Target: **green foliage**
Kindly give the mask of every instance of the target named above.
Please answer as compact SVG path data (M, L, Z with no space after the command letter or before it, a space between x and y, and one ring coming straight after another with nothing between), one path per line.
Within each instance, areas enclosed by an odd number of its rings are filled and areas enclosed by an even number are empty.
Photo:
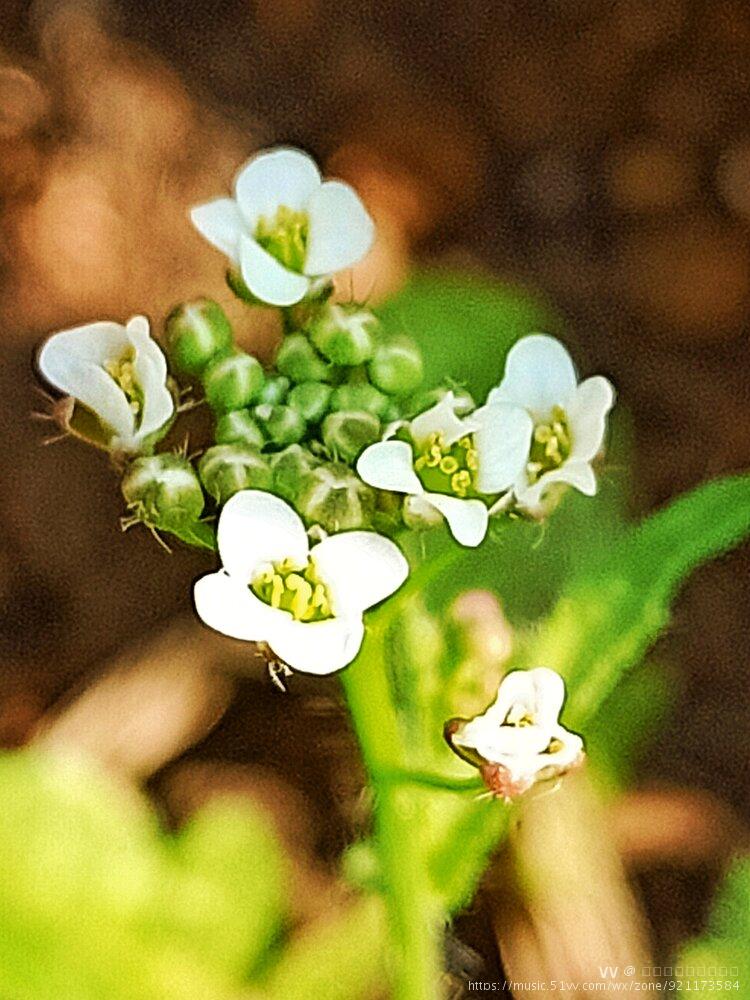
M85 761L22 750L0 756L0 988L0 996L21 1000L192 1000L198 997L231 998L248 981L285 915L285 871L281 852L262 817L251 806L225 801L202 810L177 836L163 833L145 802Z
M743 996L750 978L750 858L746 857L735 862L727 874L717 896L706 931L702 937L687 944L678 957L676 965L679 970L684 993L694 986L694 981L704 979L739 982L739 994L735 989L735 995ZM719 970L736 970L735 974L724 974Z
M606 547L587 554L582 564L565 585L549 618L527 641L515 665L526 666L547 665L565 676L569 693L566 717L572 726L579 726L591 717L628 669L639 662L668 621L669 604L680 582L700 563L733 547L750 531L750 476L742 475L710 482L683 496L635 527L624 529Z

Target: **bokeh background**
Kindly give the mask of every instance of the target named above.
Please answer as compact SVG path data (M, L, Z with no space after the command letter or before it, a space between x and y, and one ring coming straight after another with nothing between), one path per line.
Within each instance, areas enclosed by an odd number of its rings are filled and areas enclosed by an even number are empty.
M118 485L100 457L69 441L41 447L56 429L30 416L46 406L35 387L32 352L44 333L73 323L145 312L157 320L178 300L204 293L222 300L248 345L267 355L276 331L266 318L231 301L218 259L188 226L185 207L222 190L248 152L274 142L301 145L360 188L379 224L380 243L352 280L352 292L379 301L397 294L416 265L457 268L499 282L569 339L587 371L609 374L632 417L634 469L627 502L634 517L717 473L744 470L750 463L748 326L750 314L750 8L741 0L460 0L344 0L332 6L314 0L82 3L0 1L0 424L4 449L0 493L0 742L9 747L26 741L50 707L86 688L114 658L135 659L145 637L176 628L191 636L186 594L204 559L178 550L168 557L145 532L120 533ZM660 652L674 667L675 698L669 719L638 752L635 796L619 818L621 836L644 855L635 879L663 953L700 927L724 850L742 843L750 811L750 574L747 548L699 572L683 592ZM155 790L177 815L215 762L230 783L283 781L298 794L288 827L320 854L332 856L347 838L348 744L334 695L302 684L283 700L247 663L222 722L188 759L155 781ZM688 828L684 845L669 846L672 827ZM688 805L668 789L694 792ZM482 928L468 933L482 951ZM308 739L312 711L317 739Z

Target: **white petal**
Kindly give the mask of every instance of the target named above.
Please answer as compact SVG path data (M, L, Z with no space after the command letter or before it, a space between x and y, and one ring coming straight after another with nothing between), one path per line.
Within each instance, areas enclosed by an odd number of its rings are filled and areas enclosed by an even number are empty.
M310 283L307 277L287 269L250 237L243 235L240 240L240 265L242 277L249 290L261 301L275 306L288 306L300 301L307 293Z
M542 753L550 743L550 734L548 730L537 725L520 726L500 725L493 718L479 717L466 724L453 738L457 745L476 750L486 761L506 763L505 758L512 757L528 757Z
M307 205L309 228L304 272L309 275L322 275L332 273L354 265L369 251L374 240L375 231L373 222L356 192L348 185L339 181L330 181L325 183L312 194Z
M138 437L145 437L162 427L170 418L174 411L174 400L166 384L167 374L166 360L159 346L150 335L148 322L145 317L137 316L129 320L126 331L135 351L134 369L137 381L143 393L143 409L138 428Z
M462 499L436 493L424 493L424 499L428 501L443 514L455 539L462 545L469 547L476 547L482 542L486 535L488 526L488 510L484 503L477 499Z
M261 217L272 219L281 205L296 211L304 210L311 196L321 185L320 173L313 159L301 151L288 148L279 148L257 154L239 172L235 181L235 195L240 210L251 232L255 232L256 225Z
M399 493L420 494L425 492L413 468L413 455L411 446L406 442L398 440L389 440L370 445L360 456L357 463L357 473L363 481L374 487Z
M235 201L230 198L218 198L206 203L201 204L191 209L190 216L193 225L206 240L232 260L235 264L239 264L239 246L240 238L245 229L243 218Z
M534 681L534 670L514 670L506 675L500 683L496 699L487 711L486 715L491 716L502 724L513 707L521 714L534 718L537 707L537 693Z
M276 655L294 669L302 672L320 675L332 673L348 665L357 655L364 637L364 625L360 616L334 618L318 622L305 623L290 619L275 630L274 634L268 638L269 644Z
M258 568L265 564L290 560L301 569L306 563L309 549L304 524L294 510L281 499L269 493L255 490L244 490L237 493L227 501L220 514L217 539L220 557L226 571L244 585L249 584Z
M489 394L487 403L506 402L526 408L538 423L547 420L554 406L566 406L577 385L577 377L573 363L565 347L555 338L542 334L535 334L521 339L511 349L507 357L504 377L500 385Z
M472 415L479 426L474 436L478 457L477 487L481 493L494 494L504 491L516 481L527 464L533 430L533 420L526 410L506 404L498 403L483 407Z
M267 641L289 614L273 608L258 599L246 585L222 572L202 576L194 585L194 602L197 613L204 623L217 631L234 638L246 641Z
M549 728L556 725L562 708L565 696L565 686L562 678L556 671L543 667L527 670L533 685L535 705L534 718L537 723Z
M425 494L407 496L403 503L403 513L404 521L407 527L425 528L439 525L443 519L443 515L430 501L425 498Z
M102 366L108 362L118 360L131 345L124 327L115 323L101 322L60 332L49 338L43 346L38 357L38 366L43 377L60 391L74 398L97 415L116 435L126 437L132 435L134 428L134 416L124 393Z
M392 541L374 532L360 531L350 531L331 536L312 548L310 555L322 580L331 592L334 613L338 616L353 612L362 612L394 593L405 581L409 572L409 566L399 547Z
M567 415L572 441L571 459L588 462L596 456L602 446L606 424L606 418L614 402L614 389L610 382L602 376L595 376L586 380L579 385L567 409Z
M410 424L410 434L417 445L421 445L427 441L432 434L439 433L442 437L446 445L450 446L464 436L473 432L478 425L472 418L464 419L457 417L455 411L456 400L453 392L448 392L439 402L413 419Z
M521 481L514 487L519 506L533 508L540 504L547 489L556 483L569 484L588 496L593 496L597 489L596 477L590 464L586 462L574 461L569 459L560 467L542 475L538 481L531 486L527 486Z

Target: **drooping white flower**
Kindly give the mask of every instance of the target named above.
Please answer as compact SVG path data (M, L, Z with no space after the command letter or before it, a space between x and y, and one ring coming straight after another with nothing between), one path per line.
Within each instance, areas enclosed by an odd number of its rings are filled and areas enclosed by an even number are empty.
M453 719L446 726L446 737L451 746L460 756L479 767L481 775L493 793L508 800L517 797L537 782L561 775L583 760L583 741L578 735L567 730L558 722L565 695L564 682L559 674L547 667L509 672L500 684L495 702L481 715L469 721Z
M610 382L602 376L592 376L579 384L575 368L566 348L554 337L535 333L518 341L508 354L503 381L488 395L488 404L512 405L524 408L532 418L534 427L527 459L513 487L517 506L533 514L544 513L544 500L551 487L567 484L587 495L596 493L596 480L591 463L602 448L607 415L614 402L614 390Z
M369 446L358 459L357 472L364 481L375 487L407 495L407 513L428 516L437 513L445 518L453 535L459 543L471 547L479 545L486 535L488 524L488 501L509 488L516 480L528 455L532 422L525 410L502 403L487 405L462 418L456 414L457 399L450 391L441 401L405 425L410 440L388 439Z
M161 349L151 336L148 321L145 316L134 316L124 326L115 322L103 321L62 331L50 336L39 351L38 364L42 376L53 386L78 402L95 416L102 428L109 448L114 451L137 453L148 448L166 428L174 413L175 403L167 384L167 364Z
M315 278L326 276L356 264L371 247L374 237L374 226L358 195L348 184L338 180L323 181L315 163L308 155L296 149L280 148L259 153L245 164L235 178L233 198L218 198L191 209L191 220L199 232L238 266L245 284L259 300L275 306L289 306L304 298Z
M194 589L195 607L203 621L216 630L237 639L267 643L278 658L296 670L320 675L335 672L350 663L359 651L364 635L363 612L395 592L408 576L408 564L397 545L374 532L354 531L331 535L311 547L302 521L291 507L273 494L248 489L234 495L223 507L218 524L218 547L224 569L198 579Z

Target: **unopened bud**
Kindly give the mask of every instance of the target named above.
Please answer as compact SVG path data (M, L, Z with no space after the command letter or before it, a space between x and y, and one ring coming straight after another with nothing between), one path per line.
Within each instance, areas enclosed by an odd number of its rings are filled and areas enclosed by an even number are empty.
M284 404L275 406L268 404L262 404L255 408L254 414L263 429L266 437L271 443L281 446L297 443L306 433L307 425L302 415L294 408Z
M380 422L373 415L363 411L341 411L328 414L322 426L322 437L326 446L334 457L352 463L366 447L380 438Z
M290 502L294 503L304 488L309 473L322 463L306 447L294 444L269 457L273 476L272 489L274 493Z
M265 441L263 431L248 409L238 409L223 414L217 419L215 431L215 439L217 444L227 444L238 443L261 449Z
M286 377L282 375L267 375L265 383L261 390L257 400L258 404L266 404L277 405L286 401L290 388L290 380Z
M421 353L416 343L410 337L400 336L377 344L371 361L368 366L369 376L374 385L389 395L404 395L414 392L421 382L423 375L423 363Z
M265 378L261 364L257 359L243 352L237 352L212 362L203 375L203 382L206 398L210 406L217 412L222 413L241 409L253 403L259 395L264 384Z
M239 444L227 444L213 446L205 452L199 463L199 473L201 481L209 494L221 505L237 492L244 489L269 490L272 480L271 471L267 460L257 449Z
M295 383L300 383L310 381L325 381L330 371L330 366L318 353L305 335L300 333L294 333L284 337L277 352L276 363L279 372Z
M319 423L328 410L333 388L323 382L304 382L294 387L288 396L288 405L297 410L308 423Z
M373 490L365 484L345 465L338 463L324 463L309 473L303 490L296 500L295 506L307 524L319 524L327 533L370 527L375 508L375 495Z
M157 455L135 459L127 468L121 484L122 495L136 518L150 525L168 528L197 521L203 512L204 497L198 477L190 462L182 456L172 453L163 453Z
M191 375L199 375L213 359L230 352L233 342L233 333L228 319L219 304L205 297L178 306L170 313L165 322L165 330L168 354L175 368L180 372Z
M341 411L364 411L382 420L389 408L390 399L376 388L368 383L360 384L344 384L335 389L331 398L331 409Z
M325 358L336 365L349 366L359 365L369 360L373 356L374 342L378 327L378 320L371 312L356 305L347 305L328 303L316 316L309 330L311 340Z

